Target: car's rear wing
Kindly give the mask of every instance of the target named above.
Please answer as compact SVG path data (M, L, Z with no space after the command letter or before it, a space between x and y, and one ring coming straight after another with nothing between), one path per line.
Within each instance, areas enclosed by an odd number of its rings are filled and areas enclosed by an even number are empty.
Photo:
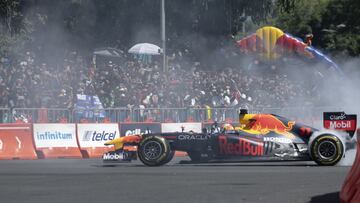
M340 130L345 131L349 133L350 137L353 137L357 127L357 115L355 114L347 114L344 112L324 112L323 117L323 127L327 129L338 130Z

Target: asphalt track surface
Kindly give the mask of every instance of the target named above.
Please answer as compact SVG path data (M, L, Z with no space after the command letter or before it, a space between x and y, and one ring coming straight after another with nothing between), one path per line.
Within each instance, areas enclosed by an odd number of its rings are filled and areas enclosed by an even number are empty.
M242 163L222 164L218 163L206 164L192 164L186 161L187 157L173 159L167 166L157 167L147 167L136 161L131 163L105 164L99 159L77 159L27 160L18 160L0 161L0 203L24 202L28 203L51 202L58 203L79 202L93 203L118 202L260 202L338 202L338 193L345 177L350 167L341 166L333 167L320 167L310 162L286 162Z

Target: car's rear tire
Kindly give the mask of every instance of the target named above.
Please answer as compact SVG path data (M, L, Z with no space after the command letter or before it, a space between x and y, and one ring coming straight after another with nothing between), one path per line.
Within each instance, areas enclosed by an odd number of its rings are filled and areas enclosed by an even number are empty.
M163 137L154 136L150 136L145 138L139 143L138 154L138 156L141 162L148 166L160 166L165 164L171 160L171 152L170 147L168 143Z
M329 134L325 134L319 136L315 138L311 144L310 149L310 153L313 160L319 165L327 166L331 166L335 165L340 161L344 154L344 148L342 143L340 139L337 137L333 135Z

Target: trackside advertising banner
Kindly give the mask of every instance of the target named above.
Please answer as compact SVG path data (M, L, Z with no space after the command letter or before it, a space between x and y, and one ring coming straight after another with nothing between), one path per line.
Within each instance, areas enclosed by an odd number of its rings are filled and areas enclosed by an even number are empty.
M120 130L121 136L136 135L140 135L150 133L160 133L161 131L161 124L159 123L120 123Z
M33 124L33 134L36 148L62 147L78 147L76 139L76 131L75 124Z
M163 133L168 132L183 132L181 131L187 132L192 131L194 132L201 133L202 129L202 123L162 123L161 125L161 129Z
M77 124L77 130L78 140L81 148L82 147L104 147L104 143L106 142L114 139L120 137L119 128L118 129L118 124L114 123L108 123L102 124L98 123L96 124Z

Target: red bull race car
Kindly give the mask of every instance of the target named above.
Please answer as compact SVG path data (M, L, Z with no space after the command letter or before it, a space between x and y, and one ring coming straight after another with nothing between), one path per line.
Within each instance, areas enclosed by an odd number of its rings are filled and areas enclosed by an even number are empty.
M187 132L159 133L153 133L141 135L134 135L122 137L109 141L104 145L114 145L115 150L104 154L103 161L130 161L138 157L142 163L148 166L161 166L171 161L174 155L175 151L182 151L186 152L193 162L231 162L244 161L291 160L314 161L319 165L324 165L331 166L337 164L344 156L346 148L350 145L349 141L354 134L356 127L356 115L348 115L343 112L324 113L324 127L329 130L319 130L296 122L283 117L271 114L250 114L245 110L241 109L239 115L239 120L240 126L234 127L228 124L224 125L222 129L219 129L216 123L209 129L203 129L203 133ZM135 151L128 150L126 146L137 146Z

